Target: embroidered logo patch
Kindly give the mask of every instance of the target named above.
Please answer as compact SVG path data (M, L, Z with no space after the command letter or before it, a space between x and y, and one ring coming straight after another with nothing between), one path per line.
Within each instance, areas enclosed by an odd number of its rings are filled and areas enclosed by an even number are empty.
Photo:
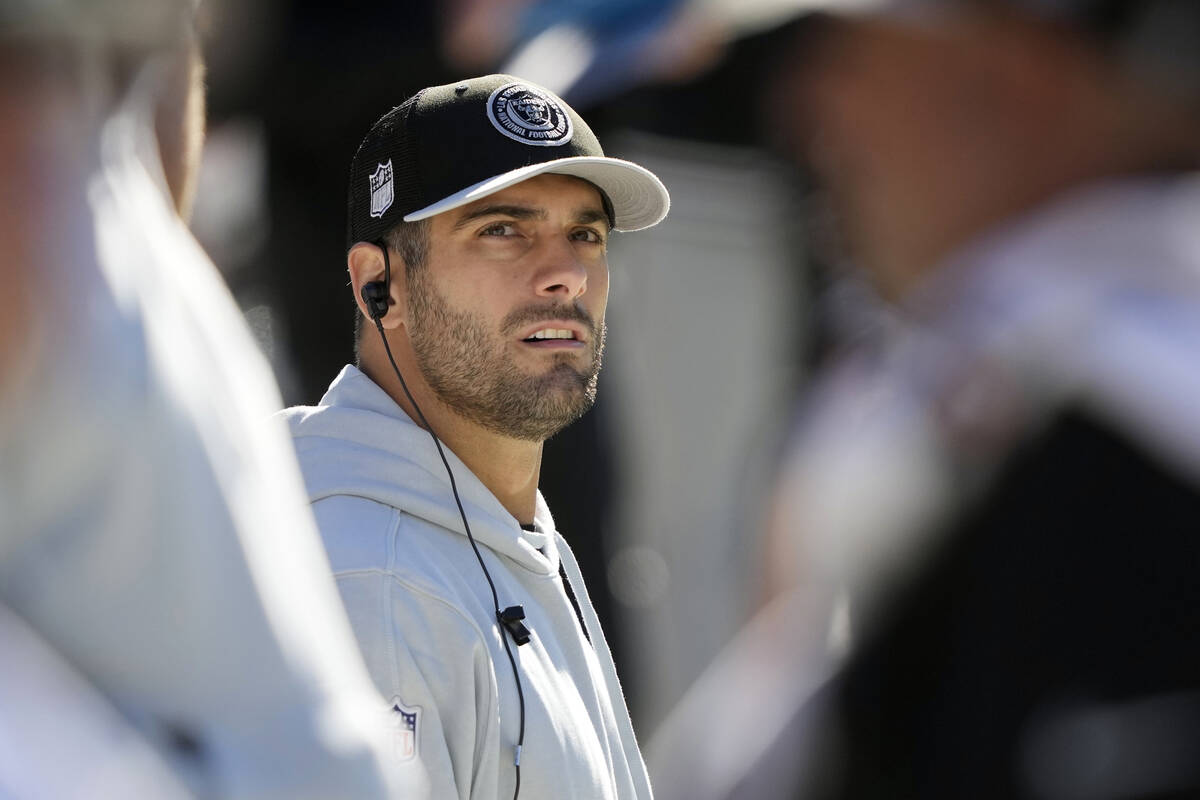
M418 732L420 707L409 707L403 704L398 697L393 697L390 714L389 725L391 735L393 756L399 762L406 762L414 760L417 756L418 748Z
M393 187L393 168L391 159L385 164L378 164L375 172L368 176L370 188L370 216L378 218L382 216L392 204L394 196Z
M571 119L563 104L547 93L523 83L510 83L495 90L489 98L487 105L487 117L501 133L510 138L527 144L543 146L557 146L569 142L573 133Z

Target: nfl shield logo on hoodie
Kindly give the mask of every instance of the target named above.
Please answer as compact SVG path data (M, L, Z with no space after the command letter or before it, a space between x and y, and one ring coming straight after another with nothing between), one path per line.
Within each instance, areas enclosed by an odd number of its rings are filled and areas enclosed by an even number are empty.
M416 757L418 746L417 740L420 707L407 707L398 698L393 698L389 726L392 732L392 748L394 758L399 762L413 761Z
M380 218L392 204L394 195L393 190L393 168L391 159L385 164L378 164L375 172L368 176L370 189L370 217Z

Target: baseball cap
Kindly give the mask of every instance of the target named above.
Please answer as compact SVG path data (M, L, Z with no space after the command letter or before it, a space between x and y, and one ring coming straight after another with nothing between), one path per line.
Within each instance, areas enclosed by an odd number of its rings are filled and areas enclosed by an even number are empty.
M361 241L375 241L401 221L417 221L465 205L537 175L547 173L571 175L590 181L602 192L615 230L634 231L655 225L666 216L671 202L666 188L652 172L632 162L605 156L598 139L580 116L555 94L536 84L509 75L497 74L426 88L380 118L365 136L352 162L349 187L347 248Z

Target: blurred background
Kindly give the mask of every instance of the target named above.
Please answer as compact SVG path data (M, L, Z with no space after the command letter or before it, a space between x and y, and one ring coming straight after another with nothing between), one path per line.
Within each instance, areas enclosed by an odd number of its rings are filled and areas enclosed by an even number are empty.
M276 372L288 404L314 404L342 365L352 360L353 314L344 258L347 173L356 146L374 120L422 87L489 72L509 72L557 91L591 123L609 154L635 161L658 173L672 193L672 211L664 223L648 231L613 237L609 345L598 404L586 418L547 443L541 484L559 527L578 554L620 669L635 723L645 743L689 685L765 599L762 513L794 396L824 347L832 322L813 313L858 304L829 302L829 294L856 294L807 257L801 175L772 151L770 71L780 31L802 0L471 0L326 3L316 0L205 0L210 123L192 229L223 272Z

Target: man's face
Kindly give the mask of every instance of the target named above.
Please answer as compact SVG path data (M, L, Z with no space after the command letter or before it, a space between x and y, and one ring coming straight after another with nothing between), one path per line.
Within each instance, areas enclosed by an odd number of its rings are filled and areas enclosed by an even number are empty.
M432 217L427 265L408 275L408 335L424 377L440 399L462 416L486 428L512 438L541 442L585 413L593 405L604 343L608 284L607 247L608 225L599 192L591 184L573 177L545 173L468 205Z

